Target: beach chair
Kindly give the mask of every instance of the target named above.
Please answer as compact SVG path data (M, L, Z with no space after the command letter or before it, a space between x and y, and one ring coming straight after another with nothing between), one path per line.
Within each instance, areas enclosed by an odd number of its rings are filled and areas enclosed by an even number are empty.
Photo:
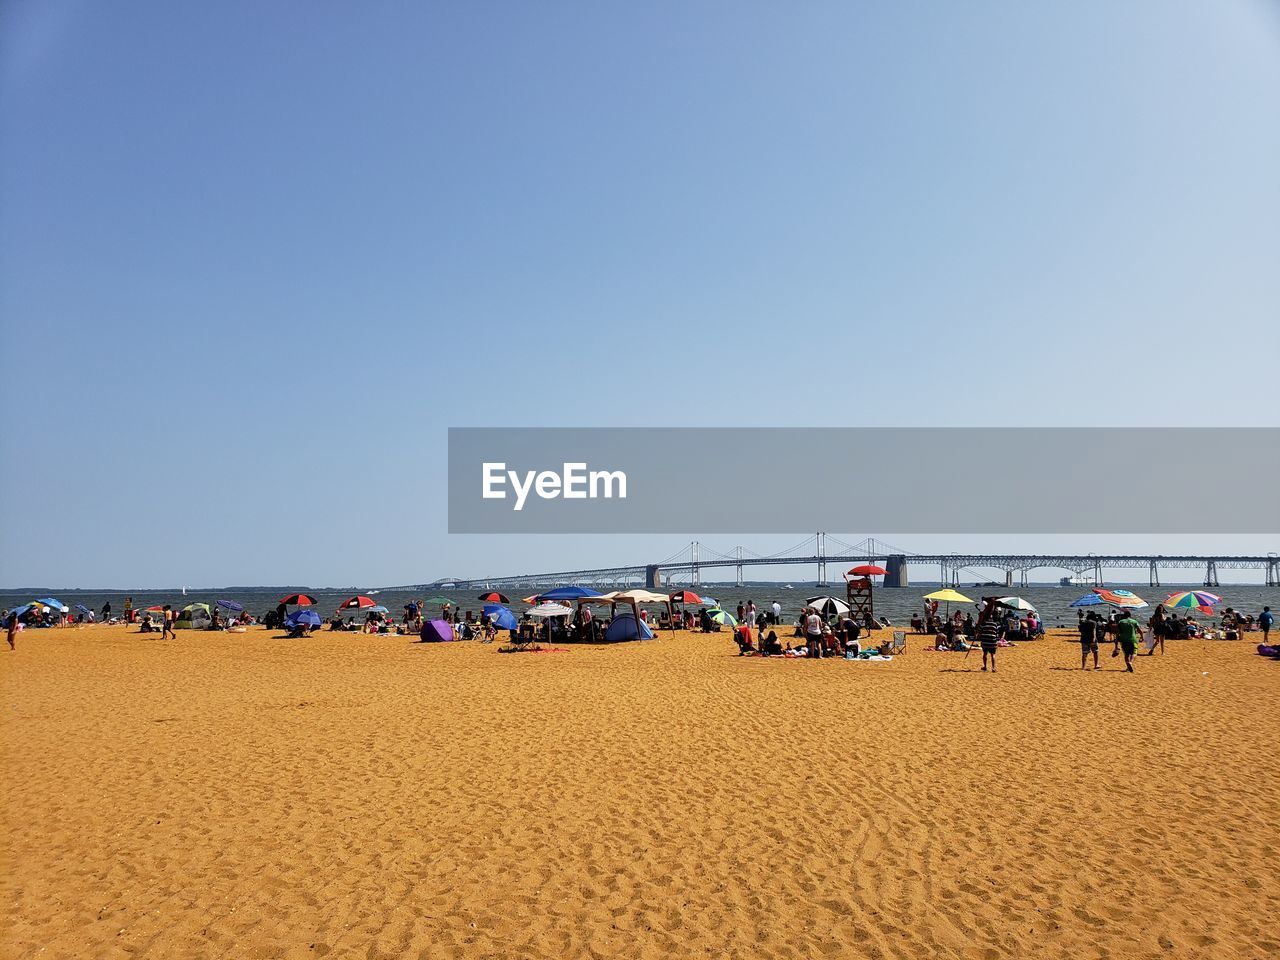
M906 631L893 631L893 638L891 648L891 652L896 655L900 655L906 653Z

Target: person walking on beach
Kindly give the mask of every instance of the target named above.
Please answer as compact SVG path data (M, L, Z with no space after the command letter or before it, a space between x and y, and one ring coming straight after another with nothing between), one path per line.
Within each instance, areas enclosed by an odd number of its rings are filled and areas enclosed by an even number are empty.
M176 633L174 629L175 614L170 605L167 604L163 606L163 623L162 640L170 638L176 640Z
M988 668L988 657L990 661L990 669L992 673L996 672L996 655L1001 627L994 602L989 602L988 606L980 614L978 625L978 637L981 647L983 660L982 671L986 672Z
M101 616L103 622L106 622L110 619L111 607L110 601L103 604Z
M18 617L16 610L8 612L5 618L6 638L9 646L11 650L16 650L16 635L18 631Z
M1142 625L1133 617L1131 612L1126 611L1121 619L1117 620L1115 626L1117 643L1124 655L1125 664L1127 672L1133 672L1133 662L1138 643L1144 635Z
M1093 658L1094 670L1100 670L1097 628L1099 624L1094 614L1090 613L1079 622L1079 630L1082 660L1081 665L1082 670L1087 669L1087 660L1091 652Z
M1274 617L1269 606L1264 606L1263 611L1258 618L1257 623L1263 634L1263 645L1269 645L1269 633L1274 623Z

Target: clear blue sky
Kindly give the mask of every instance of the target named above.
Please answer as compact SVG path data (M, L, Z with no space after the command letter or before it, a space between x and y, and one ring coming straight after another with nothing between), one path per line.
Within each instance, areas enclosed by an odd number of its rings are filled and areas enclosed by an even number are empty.
M1259 0L1002 3L214 3L9 1L0 6L0 422L8 449L0 476L0 585L376 584L667 555L682 538L489 538L446 535L443 447L449 425L834 425L859 422L865 404L877 423L909 425L1275 425L1280 322L1280 5ZM996 341L1008 348L1001 362L975 366ZM633 356L644 373L618 378Z

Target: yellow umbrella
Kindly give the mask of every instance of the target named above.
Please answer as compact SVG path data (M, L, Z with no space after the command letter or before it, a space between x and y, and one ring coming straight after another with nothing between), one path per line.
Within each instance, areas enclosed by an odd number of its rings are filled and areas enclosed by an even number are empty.
M953 589L946 588L924 596L924 599L948 602L965 603L970 603L974 601Z

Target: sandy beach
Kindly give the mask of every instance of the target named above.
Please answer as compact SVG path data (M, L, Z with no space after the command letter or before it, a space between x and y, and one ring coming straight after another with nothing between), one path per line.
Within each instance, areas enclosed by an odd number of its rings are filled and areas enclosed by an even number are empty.
M1002 652L999 675L978 673L978 655L923 652L922 637L891 663L740 660L728 635L664 634L658 641L507 657L480 643L437 645L327 632L290 642L256 626L244 635L186 633L168 644L121 627L28 631L0 662L3 703L3 957L846 957L1265 957L1280 953L1279 758L1275 746L1280 664L1254 656L1252 644L1180 642L1126 676L1104 646L1103 672L1079 672L1078 646L1056 637Z

